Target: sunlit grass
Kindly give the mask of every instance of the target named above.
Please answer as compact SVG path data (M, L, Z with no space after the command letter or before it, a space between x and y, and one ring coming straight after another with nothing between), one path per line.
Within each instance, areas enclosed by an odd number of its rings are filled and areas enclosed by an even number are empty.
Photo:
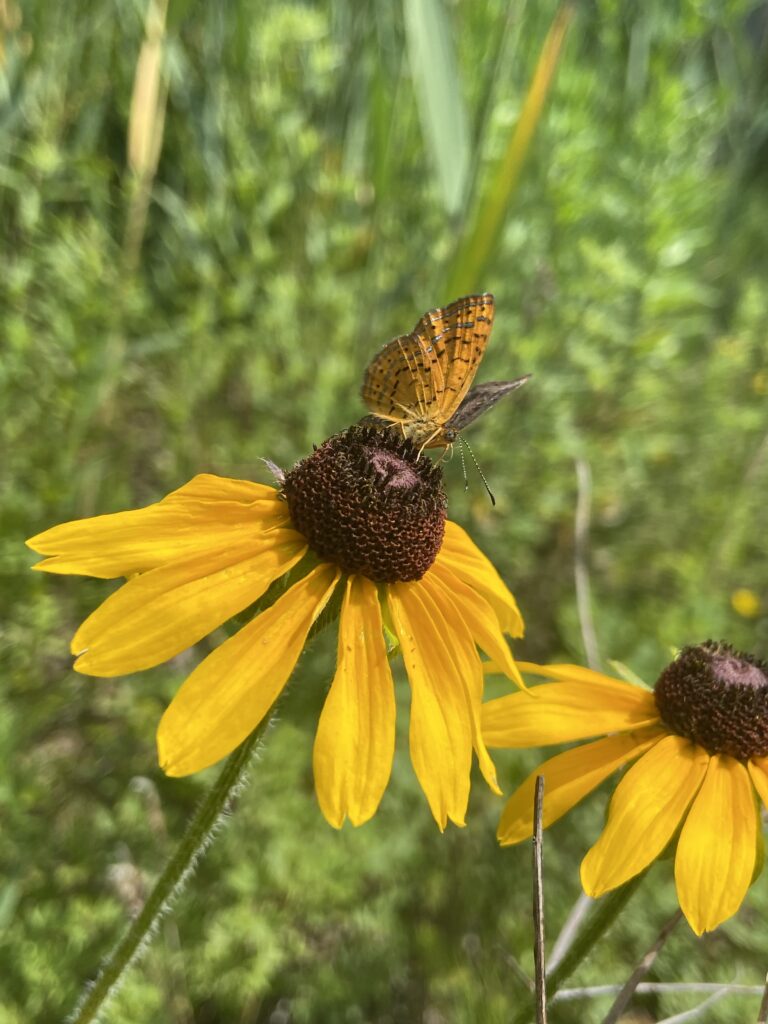
M375 349L429 308L477 287L497 294L497 323L479 379L535 375L527 388L467 432L499 503L494 511L472 471L466 495L457 459L446 468L452 517L468 525L518 594L529 628L521 653L532 659L584 659L572 577L576 458L592 468L589 575L600 651L651 680L674 646L714 635L766 654L765 601L754 619L737 613L733 592L768 593L762 519L768 475L765 405L768 243L758 115L765 103L764 40L736 2L706 13L697 5L578 9L564 43L558 5L459 4L387 5L367 3L186 5L170 0L159 64L168 93L158 152L158 105L130 148L131 98L147 35L145 4L51 4L0 5L0 401L2 429L0 750L4 825L0 833L0 1024L59 1019L120 931L129 911L109 869L128 862L150 881L202 792L198 781L168 782L157 771L153 735L157 717L189 668L182 661L129 684L76 678L70 671L67 640L96 598L90 583L41 582L21 539L60 520L148 503L202 470L268 480L261 455L286 466L365 412L357 394L363 368ZM276 733L232 824L177 912L184 985L172 936L163 936L121 994L114 1020L183 1019L181 990L200 1024L210 1019L262 1021L286 999L295 1020L418 1020L433 1011L454 1022L505 1021L524 989L509 967L509 953L530 968L528 851L499 851L493 838L501 803L475 789L467 830L438 837L401 762L376 822L357 832L330 833L313 801L310 768L311 736L334 651L322 642L303 660ZM751 984L766 973L765 892L758 883L741 915L704 945L676 932L658 968L659 980L736 980ZM661 864L648 891L578 976L579 983L621 981L675 904L670 875ZM548 926L553 937L578 893L576 867L602 817L598 806L580 810L547 835ZM142 174L146 214L126 268L126 231ZM535 752L498 760L506 792L535 764ZM710 1010L713 1022L742 1022L745 1004L724 1000ZM668 996L645 1004L658 1017L691 1006L692 997ZM165 826L131 782L136 776L151 778ZM559 1008L564 1023L585 1020L583 1003ZM423 65L434 43L435 73Z

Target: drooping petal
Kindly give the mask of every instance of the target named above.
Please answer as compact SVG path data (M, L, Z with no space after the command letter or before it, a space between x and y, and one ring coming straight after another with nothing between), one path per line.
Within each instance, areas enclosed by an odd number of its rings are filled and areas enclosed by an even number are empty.
M454 593L434 574L426 573L420 585L432 604L432 613L435 617L435 623L443 634L448 654L465 688L467 699L467 712L471 719L473 743L482 775L494 793L501 795L495 767L483 739L480 724L480 716L484 682L482 667L475 646L475 639L464 618L467 606L455 599L460 595Z
M202 474L157 503L144 508L63 523L31 538L27 543L33 550L50 557L35 565L34 569L65 574L78 574L107 578L132 575L202 551L216 549L228 544L236 545L269 529L289 526L288 510L275 489L263 485Z
M339 829L347 816L357 826L371 818L377 809L390 777L395 741L395 708L394 687L383 635L382 619L376 584L361 576L351 576L347 582L340 620L336 672L321 714L314 745L313 758L315 785L319 804L328 822Z
M768 758L752 758L745 764L750 770L750 776L761 800L766 807L768 807Z
M400 645L412 692L410 727L410 751L414 769L439 827L444 830L448 819L463 826L469 793L472 750L472 727L466 688L445 646L446 631L423 588L417 583L394 583L387 587L388 608Z
M714 929L738 910L751 884L755 864L758 814L749 775L744 766L735 759L724 755L712 755L703 781L684 823L678 842L675 860L675 879L680 906L694 932L698 935Z
M466 532L453 521L447 520L445 526L445 533L442 546L435 563L445 565L464 581L484 596L496 613L501 629L513 637L522 637L524 632L524 623L515 599L502 580L492 563L477 547Z
M657 743L627 772L612 797L606 827L597 842L588 852L581 865L581 880L586 894L596 897L622 884L641 872L662 852L676 831L706 772L709 756L702 748L676 735L667 735Z
M163 715L158 728L157 741L160 765L169 776L179 777L193 773L215 763L236 748L256 727L277 698L292 673L311 627L329 600L341 574L335 566L322 563L282 595L275 603L208 656L186 680Z
M751 779L760 798L765 806L768 807L768 758L762 757L757 757L750 759L747 765Z
M643 730L609 737L565 751L548 760L535 769L512 795L504 808L497 833L501 845L512 845L531 837L533 830L533 807L536 777L542 775L545 780L543 814L543 825L548 828L622 765L643 753L658 741L661 734L658 730Z
M306 542L293 530L273 532L245 545L197 555L158 568L133 578L105 601L79 628L72 641L72 653L79 656L74 668L79 672L99 676L113 676L137 671L157 665L186 649L260 597L271 583L298 562L306 551Z
M498 623L497 617L488 601L476 590L467 584L454 572L438 559L427 573L425 579L433 577L439 580L445 590L453 596L463 618L469 628L475 642L495 663L503 674L512 679L520 686L525 688L525 683L511 653L509 646Z
M509 694L484 704L482 710L482 725L485 741L491 747L521 748L573 741L593 736L640 728L658 721L659 715L652 693L638 687L576 682L572 683L551 683L533 687L525 692Z

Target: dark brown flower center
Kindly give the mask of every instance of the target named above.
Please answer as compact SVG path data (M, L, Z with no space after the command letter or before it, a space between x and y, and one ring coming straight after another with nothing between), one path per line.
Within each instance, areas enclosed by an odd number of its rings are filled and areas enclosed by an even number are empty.
M655 687L655 699L662 721L673 732L692 740L706 749L710 754L723 753L741 760L768 755L768 665L747 654L736 651L724 642L707 641L699 645L682 648L675 660L661 673Z
M441 470L410 441L402 438L397 430L355 426L325 441L317 450L286 473L283 490L295 528L305 536L315 554L339 565L345 572L361 574L377 582L411 581L420 579L433 563L442 544L447 509Z

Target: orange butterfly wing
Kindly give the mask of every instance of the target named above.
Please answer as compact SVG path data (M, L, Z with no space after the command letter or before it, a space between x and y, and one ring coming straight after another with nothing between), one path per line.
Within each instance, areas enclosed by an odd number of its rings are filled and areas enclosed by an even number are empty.
M366 369L362 390L362 398L373 414L391 422L407 423L413 420L431 423L436 430L443 426L459 407L471 384L485 351L493 322L494 306L493 295L486 293L462 298L445 307L432 310L423 315L410 334L393 339L377 354Z

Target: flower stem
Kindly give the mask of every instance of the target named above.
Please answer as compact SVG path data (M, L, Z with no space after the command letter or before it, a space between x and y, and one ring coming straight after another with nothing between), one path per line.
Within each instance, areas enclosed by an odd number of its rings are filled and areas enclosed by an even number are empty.
M272 715L268 715L238 749L231 754L215 783L194 814L181 841L156 883L143 908L101 967L95 980L87 985L78 1004L68 1019L68 1024L86 1024L97 1019L107 1003L116 993L130 968L144 952L159 924L184 886L226 814L231 801L245 781L245 772L251 757L268 727Z
M640 884L645 875L645 871L613 891L597 902L569 950L547 978L547 994L551 998L565 981L588 955L597 942L612 924ZM533 1001L526 1000L512 1020L512 1024L524 1024L533 1019L534 1011Z

